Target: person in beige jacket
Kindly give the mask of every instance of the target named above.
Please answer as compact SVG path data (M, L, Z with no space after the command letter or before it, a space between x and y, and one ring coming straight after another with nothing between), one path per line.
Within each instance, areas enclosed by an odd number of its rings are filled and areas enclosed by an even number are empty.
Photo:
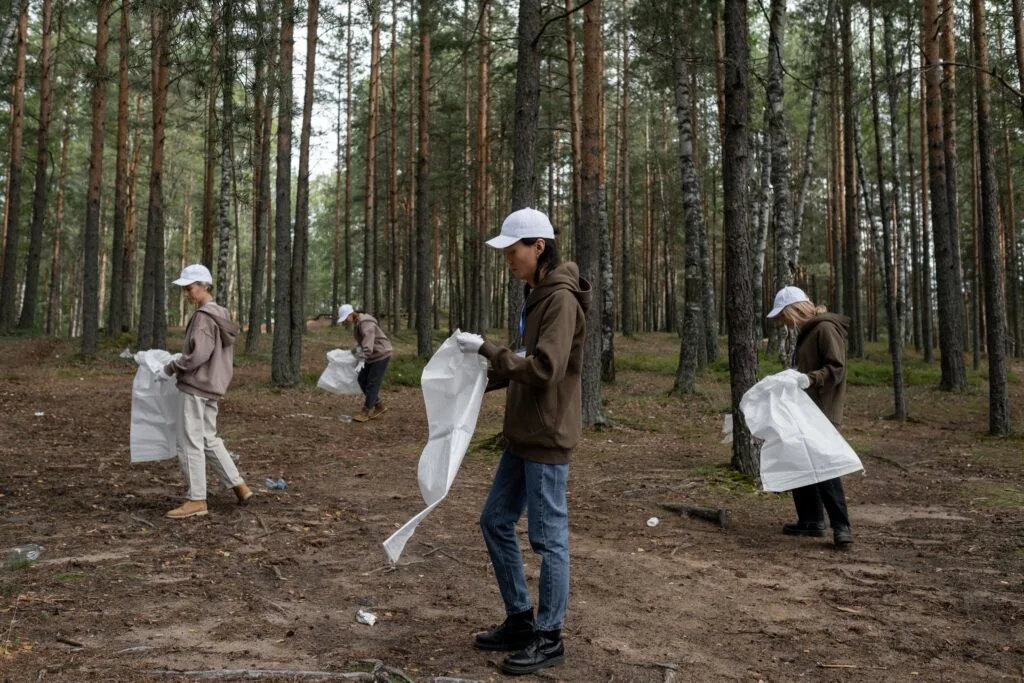
M213 301L211 273L204 265L194 264L185 268L174 284L180 286L189 302L197 306L187 325L183 353L165 367L165 374L176 376L178 388L182 395L177 444L177 456L188 485L187 499L181 506L168 512L166 517L179 519L207 514L206 461L210 462L225 488L232 488L239 503L245 503L252 494L239 473L229 453L217 433L217 418L220 400L227 389L233 374L233 349L240 326L233 322L228 311Z

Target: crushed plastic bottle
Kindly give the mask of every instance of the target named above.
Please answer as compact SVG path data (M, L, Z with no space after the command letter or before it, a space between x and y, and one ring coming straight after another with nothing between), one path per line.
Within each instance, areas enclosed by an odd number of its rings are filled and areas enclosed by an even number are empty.
M271 478L267 478L265 482L266 488L270 490L286 490L288 485L286 481L281 478L275 480Z
M377 620L377 616L371 612L359 608L355 617L357 622L366 625L373 626Z
M5 567L10 568L19 565L30 564L39 560L45 550L44 546L33 543L28 543L10 548L5 552L4 561Z
M349 415L340 415L339 420L343 423L351 423L353 418Z

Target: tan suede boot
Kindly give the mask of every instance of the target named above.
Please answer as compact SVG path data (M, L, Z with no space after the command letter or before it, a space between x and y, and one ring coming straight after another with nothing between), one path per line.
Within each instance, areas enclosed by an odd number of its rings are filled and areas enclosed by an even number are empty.
M205 500L186 500L181 506L166 513L166 517L173 519L182 519L195 516L202 516L208 514L207 503Z
M239 504L244 504L251 498L253 494L247 485L243 482L233 488Z
M364 408L361 412L353 417L353 420L360 423L368 421L371 417L371 411Z
M383 402L377 404L373 410L369 414L370 419L374 419L384 413L387 409Z

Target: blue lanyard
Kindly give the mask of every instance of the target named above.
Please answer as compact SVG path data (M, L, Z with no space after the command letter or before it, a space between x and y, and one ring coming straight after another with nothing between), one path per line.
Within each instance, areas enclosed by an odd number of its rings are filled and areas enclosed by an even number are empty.
M525 333L527 310L525 301L521 309L519 324L519 330L520 340L525 343L524 337Z

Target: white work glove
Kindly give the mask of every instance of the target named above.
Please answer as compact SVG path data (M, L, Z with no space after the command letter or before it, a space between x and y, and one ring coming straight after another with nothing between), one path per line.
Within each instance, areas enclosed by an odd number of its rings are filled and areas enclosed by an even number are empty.
M465 353L477 353L484 341L481 335L473 333L461 332L456 335L456 341L461 351Z
M366 352L361 346L357 345L352 350L352 354L360 361L365 361L366 357Z
M805 390L809 387L811 382L809 375L802 373L797 377L797 384L799 388Z

